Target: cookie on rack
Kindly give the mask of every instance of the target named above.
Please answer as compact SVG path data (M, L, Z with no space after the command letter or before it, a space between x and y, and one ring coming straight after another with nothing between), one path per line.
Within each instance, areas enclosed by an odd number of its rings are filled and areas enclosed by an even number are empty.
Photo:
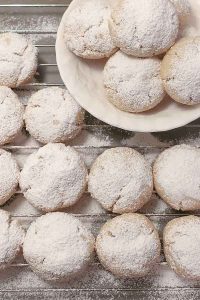
M170 0L121 0L113 7L111 15L110 26L109 26L114 45L119 48L128 55L132 55L138 57L149 57L166 52L174 43L178 35L179 29L179 21L178 14L175 7Z
M163 200L173 208L177 210L187 211L200 209L200 149L187 145L177 145L162 152L157 158L153 167L154 184L157 192Z
M5 144L13 141L20 132L23 126L23 118L24 110L23 106L19 100L18 96L9 88L7 87L0 86L0 145L4 145Z
M96 249L98 257L104 267L115 275L121 277L133 278L145 276L152 271L159 262L160 258L160 253L161 247L158 232L151 221L143 215L129 213L114 218L106 222L101 229L96 240Z
M31 81L35 74L37 69L37 65L38 59L37 61L38 53L37 48L29 41L25 39L22 35L15 33L8 32L10 33L4 33L0 34L0 86L7 86L13 88L15 88L28 82Z
M161 75L166 92L167 92L172 99L180 103L187 105L193 105L200 104L200 88L199 84L200 80L200 37L187 37L180 40L168 51L163 60L161 66Z
M153 188L153 182L151 166L146 161L142 155L131 148L119 147L107 150L97 158L91 168L88 183L88 189L92 196L107 210L120 214L128 212L134 212L138 210L151 199Z
M78 56L88 59L99 59L103 58L108 57L114 53L116 49L111 39L108 26L108 20L110 16L110 6L109 1L105 0L74 0L68 9L64 22L64 40L68 49Z
M84 111L77 103L69 93L65 88L65 90L57 87L52 87L43 89L35 93L30 99L26 108L24 117L25 119L26 128L33 137L40 142L45 144L51 142L66 142L70 140L76 136L81 130L83 125L84 119Z
M13 157L12 154L2 149L0 149L0 205L2 205L8 201L11 197L15 193L18 186L20 174L20 171L16 161Z
M30 226L25 237L23 251L25 259L29 263L32 270L42 278L49 281L63 281L72 279L80 275L84 274L93 257L95 240L91 232L76 218L66 213L56 212L58 213L49 213L36 219Z
M179 275L187 279L200 280L200 239L199 235L200 229L200 218L196 216L187 216L175 219L174 219L168 223L164 229L163 235L164 251L166 259L170 267Z
M85 190L87 182L87 169L83 161L77 152L70 146L66 147L64 144L50 143L40 148L37 152L30 155L26 161L24 166L21 172L20 181L19 183L22 191L26 199L35 207L46 212L59 210L60 209L74 205L82 195Z
M19 222L16 220L12 220L10 213L7 212L3 210L0 210L0 225L1 223L0 230L0 270L4 269L10 265L18 255L22 248L25 233Z
M108 100L118 108L123 111L132 112L137 112L135 113L146 111L151 109L158 105L164 98L165 94L160 74L161 65L161 61L157 58L138 58L129 56L120 51L116 52L107 62L104 69L104 85L106 93Z

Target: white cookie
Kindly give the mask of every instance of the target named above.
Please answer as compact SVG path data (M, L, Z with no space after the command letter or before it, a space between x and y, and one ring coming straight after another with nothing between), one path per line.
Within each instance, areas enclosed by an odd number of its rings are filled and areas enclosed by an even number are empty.
M13 88L17 87L28 82L32 79L36 72L37 68L37 60L38 52L36 47L32 45L32 43L26 40L22 35L15 33L6 33L0 34L0 86L7 86Z
M200 209L200 149L187 145L178 145L166 150L160 154L156 161L153 167L154 182L155 188L160 197L174 209L184 211Z
M35 93L30 99L26 108L25 114L25 118L26 128L29 132L34 138L42 143L55 142L65 142L75 137L81 130L83 124L84 118L84 111L71 96L68 91L57 87L51 87L49 88L43 89Z
M69 214L56 212L58 213L50 213L37 218L36 221L31 224L27 232L24 242L23 252L26 260L30 265L33 271L45 280L56 281L68 280L83 274L91 261L94 250L94 237L87 228L77 219Z
M177 11L173 4L168 0L119 0L117 4L114 7L111 14L110 31L114 44L127 54L139 57L148 57L160 54L166 52L174 43L178 35L179 29L179 20Z
M0 269L3 269L9 266L13 261L21 250L24 238L25 233L23 229L17 220L12 220L11 217L10 213L7 212L3 210L0 210L0 225L1 223L0 230Z
M160 75L161 61L157 58L137 58L129 56L119 51L113 55L107 62L104 69L104 84L106 93L108 100L121 110L129 112L142 112L151 109L160 103L164 97L165 93Z
M110 16L110 8L109 1L105 0L75 0L68 9L69 11L64 21L64 40L67 46L72 52L78 56L89 59L99 59L104 58L109 56L116 51L116 47L114 46L112 41L110 35L108 27L108 20Z
M15 160L10 153L2 149L0 149L0 205L2 205L11 198L11 197L16 191L18 184L20 175L20 171L16 161Z
M63 144L55 144L49 143L41 148L36 152L29 156L24 165L20 178L20 187L26 199L35 207L44 211L54 211L75 204L79 199L85 190L87 181L87 170L85 165L78 153L71 147L67 147Z
M92 196L99 201L104 208L115 213L135 212L150 200L152 194L153 188L152 170L141 154L130 148L119 147L107 150L96 159L90 171L88 183L88 189Z
M23 118L24 110L23 106L19 100L18 97L10 88L6 87L0 86L0 145L3 145L12 141L13 141L20 132L23 126Z
M144 216L139 214L133 214L129 213L114 218L105 223L98 234L96 241L96 250L100 261L104 267L115 275L121 277L126 277L130 278L146 276L151 271L155 268L156 264L159 263L160 253L161 247L158 233L151 221Z
M191 6L188 0L170 0L174 5L178 13L180 22L183 26L184 25L188 19L191 14Z

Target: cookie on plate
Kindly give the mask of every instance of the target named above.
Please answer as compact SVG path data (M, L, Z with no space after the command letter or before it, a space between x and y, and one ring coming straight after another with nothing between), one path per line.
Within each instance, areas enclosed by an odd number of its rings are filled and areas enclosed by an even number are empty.
M107 62L104 69L104 85L106 93L108 100L118 108L123 111L132 112L141 112L149 110L155 107L163 100L165 93L160 75L161 61L157 58L138 58L129 56L120 51L116 52Z

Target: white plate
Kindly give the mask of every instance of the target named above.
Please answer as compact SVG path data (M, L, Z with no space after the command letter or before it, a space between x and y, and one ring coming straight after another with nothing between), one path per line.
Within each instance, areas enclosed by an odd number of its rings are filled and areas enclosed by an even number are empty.
M108 101L105 96L103 84L103 78L102 73L105 61L93 60L84 60L76 56L66 48L63 38L63 21L70 9L78 1L85 1L83 0L74 0L63 16L58 30L56 44L56 55L58 67L63 81L66 86L72 95L82 107L95 117L113 126L132 131L143 132L152 132L165 131L183 126L191 122L200 117L200 105L192 106L190 107L176 103L167 97L163 102L154 109L144 113L137 114L124 112L119 110ZM200 0L189 0L195 3L193 21L196 20L195 25L200 24ZM197 28L191 33L196 35ZM190 28L190 32L195 28Z

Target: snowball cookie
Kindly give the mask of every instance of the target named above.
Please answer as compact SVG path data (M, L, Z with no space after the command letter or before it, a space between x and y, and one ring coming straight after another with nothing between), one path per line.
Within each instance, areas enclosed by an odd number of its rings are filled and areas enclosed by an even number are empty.
M0 205L3 205L6 201L10 199L11 197L16 191L18 184L20 175L20 171L16 161L13 157L12 154L2 149L0 149Z
M99 59L103 58L108 57L117 50L113 43L111 39L108 27L108 20L110 16L110 8L108 0L74 0L72 4L69 8L70 13L66 15L66 19L64 21L64 38L66 45L69 49L71 51L78 56L89 59Z
M26 199L35 207L44 211L52 211L71 206L77 202L85 190L87 179L87 168L77 152L71 147L67 147L63 144L54 144L50 143L41 148L36 152L30 155L26 161L20 177L20 187Z
M153 168L154 182L156 190L162 199L174 209L183 211L200 209L200 149L186 145L178 145L166 150L160 154L155 163Z
M180 22L183 26L184 25L188 19L191 13L191 6L188 0L170 0L174 5L178 13Z
M22 35L15 33L6 33L0 34L0 85L2 86L4 85L9 87L14 88L26 83L32 79L37 69L37 58L38 54L37 47L33 46L31 42L26 40Z
M18 97L10 88L6 87L0 86L0 145L3 145L12 141L20 132L23 126L23 117L24 111L23 106L19 100Z
M130 148L119 147L107 150L97 158L91 168L89 176L88 189L92 196L98 200L104 208L115 213L134 212L138 210L149 201L152 194L153 188L152 172L151 168L145 160L143 156L136 151Z
M170 96L174 100L183 104L190 105L200 104L200 84L199 86L200 78L200 37L188 37L180 40L173 46L165 56L162 62L161 69L161 75L164 85L166 91Z
M11 217L10 213L7 212L3 210L0 210L0 225L1 223L0 230L0 270L1 270L10 265L16 257L20 251L23 243L24 238L24 234L25 234L23 229L17 220L12 220Z
M129 213L114 218L105 223L101 229L96 241L96 250L100 261L104 267L115 275L121 277L129 277L127 278L141 277L147 275L155 266L159 262L161 246L158 233L153 224L149 219L142 215Z
M43 89L35 93L30 99L27 106L25 113L25 118L26 128L29 132L34 138L42 143L55 142L65 142L75 137L81 130L83 124L84 118L84 112L81 108L72 97L67 90L62 89L57 87L51 87L49 88Z
M113 8L111 15L110 27L110 31L114 44L127 54L139 57L148 57L160 54L166 52L174 43L178 35L179 29L179 21L178 14L174 5L168 0L120 0L117 5Z
M82 274L87 268L93 257L94 247L94 237L86 227L76 218L66 213L56 212L58 213L49 213L38 218L30 226L25 237L23 251L25 259L30 265L33 271L37 273L42 278L46 280L53 281L68 280Z
M129 56L119 51L111 57L106 64L104 70L104 85L108 100L117 107L121 110L129 112L142 112L150 109L154 107L161 102L165 95L164 89L160 75L161 61L157 58L137 58Z
M175 219L174 219L167 224L164 230L163 236L164 250L166 259L170 267L179 275L184 277L188 279L200 280L200 238L199 234L200 230L200 219L195 216L187 216Z

